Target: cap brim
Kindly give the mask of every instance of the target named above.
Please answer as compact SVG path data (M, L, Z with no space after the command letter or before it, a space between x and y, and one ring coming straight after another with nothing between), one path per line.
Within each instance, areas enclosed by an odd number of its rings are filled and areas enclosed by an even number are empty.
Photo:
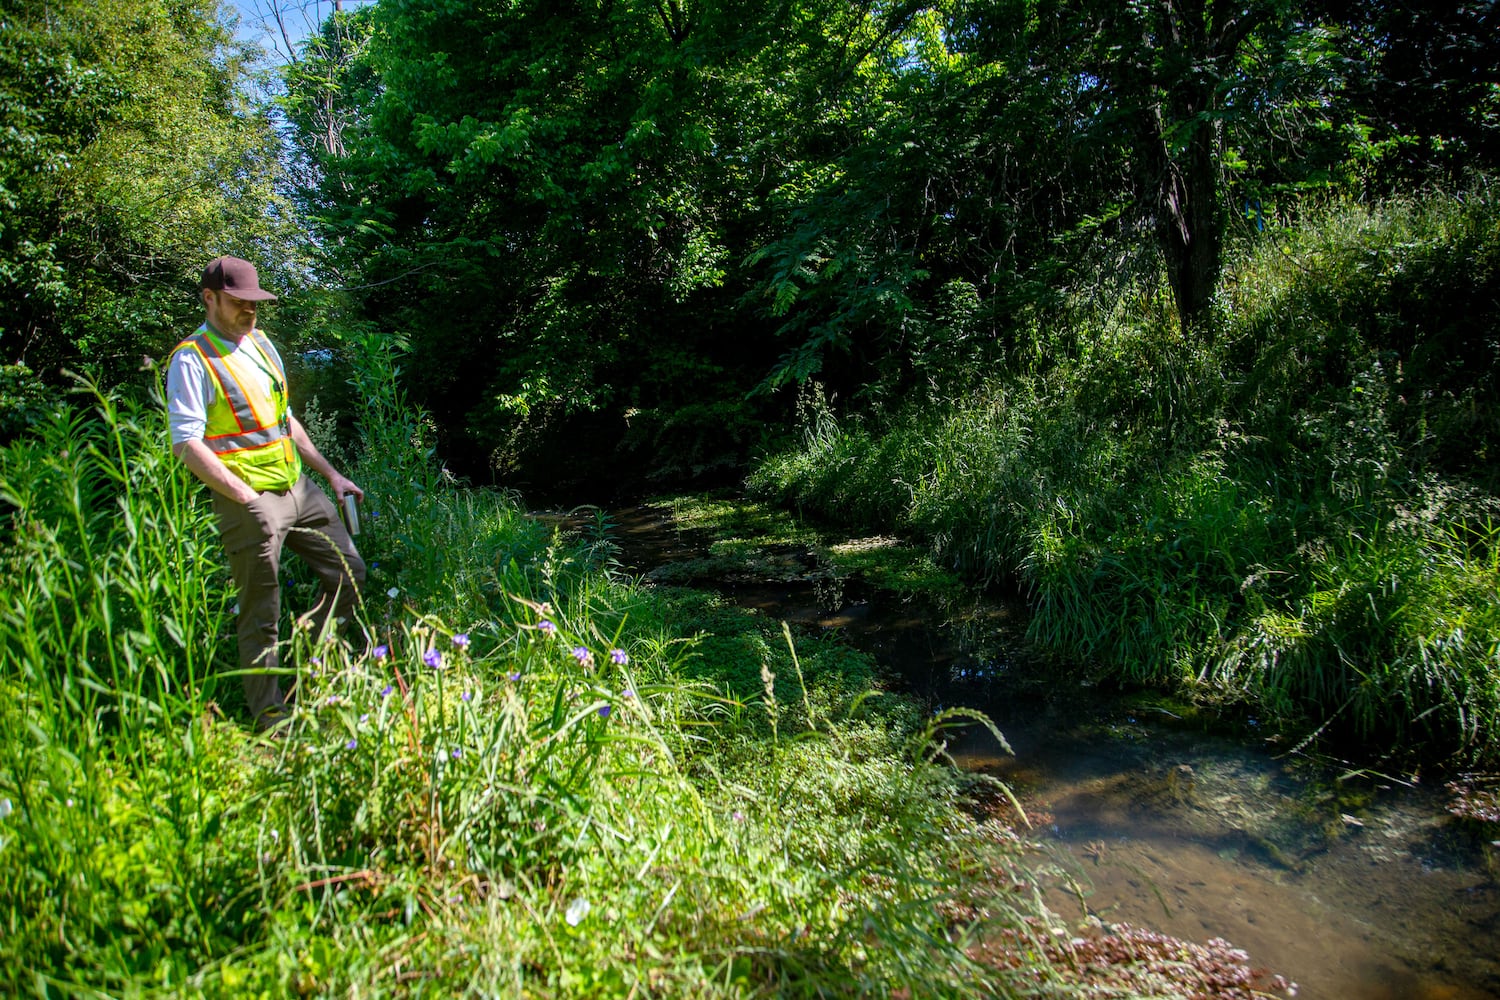
M246 301L278 301L278 296L262 289L243 290L230 288L225 288L221 290L238 299Z

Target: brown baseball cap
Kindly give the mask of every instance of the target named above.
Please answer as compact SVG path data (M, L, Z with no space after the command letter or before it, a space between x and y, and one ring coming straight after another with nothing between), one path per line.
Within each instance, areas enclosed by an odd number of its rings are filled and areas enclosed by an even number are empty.
M200 281L200 288L226 292L238 299L252 301L277 301L277 296L259 287L257 269L247 261L233 256L221 256L209 262L205 268Z

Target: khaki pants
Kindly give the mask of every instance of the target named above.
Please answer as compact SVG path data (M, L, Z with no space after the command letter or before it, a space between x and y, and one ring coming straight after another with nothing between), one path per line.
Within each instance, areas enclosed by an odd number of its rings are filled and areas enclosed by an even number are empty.
M267 724L285 705L285 696L274 672L278 666L280 602L279 564L283 545L291 549L307 563L319 580L318 599L311 612L314 628L320 630L330 612L342 620L352 620L359 590L365 581L366 567L327 495L303 475L289 491L264 493L245 506L214 493L213 499L222 539L238 593L238 651L241 670L254 671L243 676L247 705L258 726Z

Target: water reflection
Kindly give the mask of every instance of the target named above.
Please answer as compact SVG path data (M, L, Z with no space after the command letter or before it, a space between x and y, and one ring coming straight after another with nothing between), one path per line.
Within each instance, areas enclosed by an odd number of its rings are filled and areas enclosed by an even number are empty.
M959 704L983 709L996 720L1016 753L1009 757L977 726L949 750L963 766L998 775L1017 792L1041 836L1070 873L1053 890L1051 906L1070 920L1149 927L1193 942L1222 937L1250 953L1253 961L1300 983L1302 1000L1483 1000L1500 997L1500 886L1486 867L1486 844L1451 824L1438 790L1361 773L1340 777L1338 769L1301 757L1276 757L1247 720L1248 739L1238 742L1207 734L1161 706L1130 704L1026 658L1024 609L994 604L943 609L899 599L841 578L835 588L802 553L779 552L773 580L744 574L694 579L694 585L715 587L738 604L808 629L827 631L868 652L907 689L940 708ZM709 539L677 530L663 510L643 507L612 512L626 565L640 573L703 558Z

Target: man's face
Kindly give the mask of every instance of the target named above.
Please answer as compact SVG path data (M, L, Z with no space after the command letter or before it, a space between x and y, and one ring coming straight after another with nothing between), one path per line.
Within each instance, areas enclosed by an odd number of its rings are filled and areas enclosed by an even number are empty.
M255 328L257 301L243 300L222 291L205 289L203 293L207 318L212 327L220 333L234 339L242 338Z

